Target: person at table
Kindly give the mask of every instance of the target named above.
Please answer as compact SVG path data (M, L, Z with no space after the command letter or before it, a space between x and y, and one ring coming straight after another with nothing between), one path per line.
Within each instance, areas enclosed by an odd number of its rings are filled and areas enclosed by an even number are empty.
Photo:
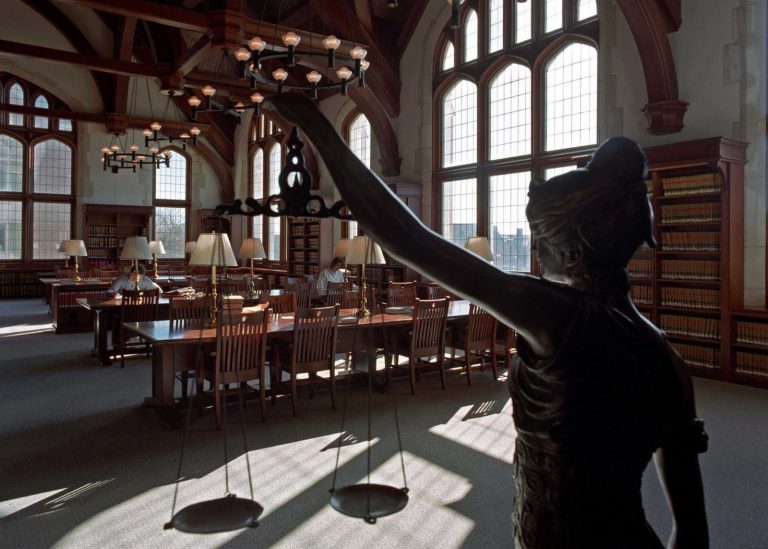
M125 290L134 290L137 286L139 290L150 290L157 289L162 294L162 289L150 278L146 276L146 268L142 265L138 265L138 273L135 267L131 267L130 274L124 273L114 279L109 289L106 290L106 293L111 296L120 295Z
M647 196L645 155L635 142L625 138L611 138L596 150L587 166L531 185L526 213L531 228L532 246L544 271L543 278L501 270L428 229L348 147L314 103L296 94L278 94L265 101L289 123L299 126L321 156L338 190L362 227L394 257L441 284L450 291L481 306L518 333L518 356L508 373L516 436L513 471L516 493L512 516L512 532L516 549L568 548L664 548L645 518L640 490L643 473L653 455L673 516L668 548L708 548L708 531L698 453L707 450L707 436L696 414L693 385L687 365L662 332L638 312L629 296L627 264L640 244L655 245L651 204Z
M321 270L315 284L316 291L320 295L325 295L327 291L327 285L329 282L336 283L343 283L344 281L343 260L336 256L331 262L330 266Z

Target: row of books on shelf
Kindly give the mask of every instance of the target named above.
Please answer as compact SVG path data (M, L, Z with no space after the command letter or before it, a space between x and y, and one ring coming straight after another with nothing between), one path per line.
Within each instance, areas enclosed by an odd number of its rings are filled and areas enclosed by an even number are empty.
M8 285L4 284L0 284L0 298L13 297L11 298L36 297L42 295L42 284L12 284Z
M291 266L291 276L317 275L319 271L319 267L316 265L298 263Z
M720 279L719 266L719 262L715 261L693 260L663 260L661 263L661 278L675 280L679 279L694 280L715 281Z
M720 192L721 186L721 179L719 173L715 172L697 174L663 178L661 182L662 192L663 196L674 196L713 193Z
M720 339L720 323L719 319L663 314L660 317L660 327L670 335L688 336L711 339Z
M661 306L693 308L696 309L712 309L716 310L720 308L720 290L668 287L663 287L661 290Z
M768 377L768 355L745 352L737 352L735 370L738 373Z
M630 294L632 299L634 303L639 304L653 304L653 288L650 286L639 285L635 285L630 287Z
M88 247L116 247L119 240L115 237L103 237L93 236L89 235L88 240Z
M304 251L294 251L291 253L292 261L295 262L304 262L319 263L319 252L315 251L310 251L305 253Z
M646 259L632 258L629 263L628 268L629 276L641 278L649 278L653 277L653 259Z
M748 321L736 321L736 341L742 343L754 344L759 345L764 345L768 346L768 324Z
M0 271L0 285L17 284L29 284L38 283L40 274L36 272L4 272Z
M291 232L292 236L317 235L319 234L319 224L317 222L305 224L295 223L291 225Z
M719 348L675 342L673 345L684 360L691 366L710 369L719 369L721 362L721 356Z
M115 236L117 233L117 227L114 225L90 225L88 228L88 236Z
M715 252L720 251L720 232L665 232L661 234L662 251L689 251L700 252L713 251Z
M115 250L103 249L93 248L89 249L88 256L90 260L97 259L108 259L113 261L116 259Z
M661 211L660 220L662 224L685 223L697 223L720 222L721 216L719 202L708 202L706 203L667 205L661 206Z

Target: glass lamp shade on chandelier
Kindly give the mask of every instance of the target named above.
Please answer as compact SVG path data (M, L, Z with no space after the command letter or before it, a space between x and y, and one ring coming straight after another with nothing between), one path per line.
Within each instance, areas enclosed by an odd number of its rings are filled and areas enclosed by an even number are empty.
M299 48L302 38L296 32L288 31L281 36L281 44L269 44L259 36L252 37L247 43L247 47L240 47L232 53L240 65L240 74L241 78L250 80L251 95L249 104L239 101L226 107L221 107L212 100L218 90L209 84L200 89L204 98L193 95L187 99L193 111L193 121L198 112L211 112L232 111L240 115L247 109L254 109L257 117L260 113L260 106L265 97L257 90L259 85L268 86L281 94L284 90L302 91L317 100L319 90L339 91L346 96L348 87L356 81L360 87L365 87L365 74L371 64L365 58L368 51L359 45L354 45L348 52L349 58L341 58L336 54L343 41L333 35L327 35L322 41L323 49L313 47L311 28L308 48ZM312 64L312 59L321 61L314 63L318 70L312 69L304 75L306 83L289 81L289 73L284 67L291 68L296 67L303 58L305 64Z

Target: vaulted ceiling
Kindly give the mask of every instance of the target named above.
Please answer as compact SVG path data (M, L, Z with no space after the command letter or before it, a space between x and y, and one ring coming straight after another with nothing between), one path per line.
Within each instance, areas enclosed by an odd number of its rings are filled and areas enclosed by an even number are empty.
M286 30L293 29L302 36L302 46L321 50L323 36L334 34L343 40L339 53L345 55L353 44L366 47L371 67L367 79L369 89L353 91L352 98L378 125L399 114L400 84L399 59L425 7L427 0L408 1L395 8L388 7L387 0L142 0L120 1L98 0L21 0L56 28L73 48L74 52L0 40L0 53L75 65L90 70L104 106L104 120L110 131L121 132L128 126L144 124L128 116L129 77L157 78L162 87L185 92L175 100L178 107L190 117L192 112L186 101L189 94L209 83L217 87L217 96L239 101L250 95L248 82L240 78L237 64L230 53L258 32L266 41L277 41ZM227 165L234 164L234 134L238 120L223 113L206 113L199 116L207 140ZM113 34L112 52L98 51L80 27L69 6L92 10ZM304 81L303 74L314 67L298 65L289 78ZM382 133L395 137L390 128Z

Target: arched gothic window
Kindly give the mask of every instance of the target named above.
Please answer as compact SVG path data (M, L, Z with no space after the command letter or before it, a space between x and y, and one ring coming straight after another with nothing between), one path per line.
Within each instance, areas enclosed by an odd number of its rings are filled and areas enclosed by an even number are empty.
M177 149L171 149L172 154L169 166L163 165L155 169L155 189L154 193L155 227L155 239L162 241L166 252L165 259L183 259L185 255L185 242L187 241L188 223L190 171L189 159L184 152Z
M366 167L370 167L371 153L371 140L372 132L370 123L366 116L361 113L357 113L354 117L349 125L345 136L350 148L365 165ZM347 236L352 239L359 234L358 225L356 221L349 221L347 224Z
M433 224L447 238L460 245L470 236L488 236L493 251L495 265L506 271L530 271L530 231L525 216L528 185L532 178L548 178L576 167L574 157L588 154L597 144L598 19L596 0L543 0L534 7L532 2L519 3L512 0L467 0L462 7L462 30L457 33L446 23L434 64L433 130L435 134L433 156ZM455 64L454 48L461 53L459 65ZM484 33L478 33L480 22Z
M51 126L49 117L29 116L13 112L0 115L0 261L13 261L21 264L36 261L60 260L64 257L57 251L61 241L71 239L75 204L74 165L76 138L72 133L72 122L68 135L61 135ZM67 110L67 106L48 92L11 74L0 72L0 102L20 106L31 106L47 109Z
M281 218L277 217L267 217L266 238L264 242L268 260L279 261L281 258ZM279 143L274 143L268 152L268 194L271 195L279 193L279 175L281 170L282 148Z

